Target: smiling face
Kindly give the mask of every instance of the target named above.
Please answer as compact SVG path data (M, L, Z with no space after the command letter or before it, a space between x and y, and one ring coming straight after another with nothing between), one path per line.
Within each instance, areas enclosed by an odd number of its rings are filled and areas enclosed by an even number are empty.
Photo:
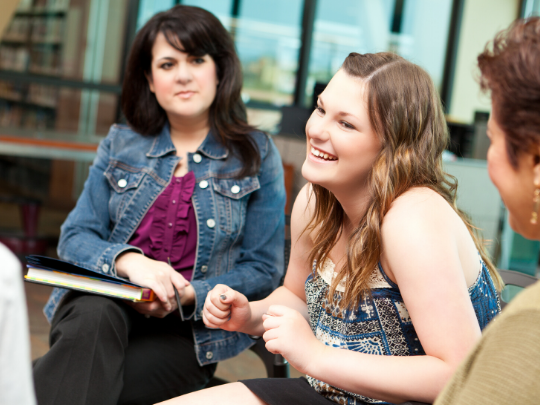
M509 213L509 223L513 230L530 239L540 239L540 225L530 223L531 215L533 208L533 198L535 187L540 187L540 165L535 154L522 152L518 156L518 167L513 167L510 163L507 152L505 134L497 122L496 114L492 111L488 124L488 135L491 141L487 156L489 176L498 190Z
M163 33L159 33L152 48L151 76L148 76L150 90L154 93L159 104L165 111L170 121L186 119L193 120L208 120L209 109L216 95L218 81L215 62L209 55L195 56L180 51L169 44Z
M340 70L336 74L319 97L317 107L312 114L306 125L307 145L307 156L302 168L302 175L311 183L321 185L336 194L344 192L362 193L365 188L371 168L381 148L381 141L371 126L367 108L367 91L363 79L355 78Z

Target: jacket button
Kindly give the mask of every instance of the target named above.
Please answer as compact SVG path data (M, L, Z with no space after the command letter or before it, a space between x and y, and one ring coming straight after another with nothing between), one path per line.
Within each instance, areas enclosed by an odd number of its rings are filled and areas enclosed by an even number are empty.
M200 182L199 185L200 188L203 189L207 188L209 184L208 185L208 181L204 180Z
M102 265L102 269L104 273L107 273L109 270L109 265L105 263L105 264Z
M204 265L201 267L201 272L204 273L206 273L208 270L208 266Z
M206 358L209 360L213 358L213 352L209 351L206 354Z
M232 186L231 191L234 195L235 194L239 193L240 189L241 188L237 185L233 185L235 186Z
M209 228L214 228L216 224L215 220L211 218L209 219L208 219L206 223Z
M192 158L195 163L200 163L202 159L201 155L199 154L194 154Z
M127 180L125 179L119 179L117 183L120 188L125 188L127 185Z

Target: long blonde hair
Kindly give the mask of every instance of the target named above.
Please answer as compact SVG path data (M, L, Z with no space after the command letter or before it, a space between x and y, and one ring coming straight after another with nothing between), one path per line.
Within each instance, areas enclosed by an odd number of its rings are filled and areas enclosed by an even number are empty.
M457 213L466 225L499 290L503 284L495 268L487 254L475 228L465 214L456 207L457 180L442 170L442 153L448 142L448 131L439 96L429 75L418 66L392 53L364 54L350 53L341 67L350 76L363 79L368 93L367 106L372 127L381 140L381 150L376 158L369 177L369 202L366 212L349 237L347 251L347 262L332 283L327 296L332 298L339 282L346 277L345 292L339 304L342 308L358 305L360 299L370 292L368 281L370 276L380 259L381 251L381 227L383 219L395 199L413 187L428 187L442 196ZM331 192L321 186L313 184L312 189L316 202L313 216L306 229L314 234L314 246L309 254L310 262L316 260L319 265L325 261L343 231L344 212L339 202Z

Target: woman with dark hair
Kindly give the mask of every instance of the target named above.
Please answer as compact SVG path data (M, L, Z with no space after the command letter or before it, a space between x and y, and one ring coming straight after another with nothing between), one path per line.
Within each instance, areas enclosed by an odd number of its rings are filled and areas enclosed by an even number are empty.
M149 404L204 387L215 372L217 362L236 355L254 343L246 334L207 329L201 320L206 294L217 284L229 284L253 299L263 298L276 288L283 273L284 213L285 195L281 159L271 139L247 124L245 109L240 96L242 78L239 61L230 36L215 16L199 7L178 6L156 15L138 32L130 53L122 96L122 107L129 126L114 125L100 146L81 197L63 225L58 250L62 259L108 274L114 274L153 289L158 299L148 303L131 303L99 296L55 289L45 309L51 327L49 352L35 363L34 374L39 404ZM179 295L181 307L177 312L175 288Z
M483 89L491 92L492 110L488 126L488 135L491 141L487 156L489 176L499 191L508 212L509 221L513 230L532 240L540 240L540 228L538 217L540 206L540 17L514 21L508 30L501 31L478 58L478 63L481 73L481 85ZM540 401L540 283L537 282L521 293L508 305L494 323L487 328L480 341L461 365L436 402L437 405L501 404L537 405Z
M302 174L310 182L295 200L291 221L292 251L284 285L262 300L253 302L230 286L218 285L208 294L203 314L206 326L263 336L269 351L282 354L296 369L307 375L307 379L267 379L249 380L211 388L170 400L166 404L237 404L242 397L242 404L389 404L411 400L432 402L466 353L480 337L481 331L499 311L497 290L498 277L471 225L456 206L456 183L443 172L441 156L448 141L447 129L438 94L428 74L419 67L392 53L362 54L351 53L318 99L318 105L306 125L307 145Z

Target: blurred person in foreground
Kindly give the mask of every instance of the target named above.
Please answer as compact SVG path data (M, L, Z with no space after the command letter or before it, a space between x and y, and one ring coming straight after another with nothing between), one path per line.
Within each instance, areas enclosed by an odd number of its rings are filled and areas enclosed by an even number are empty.
M17 259L4 245L0 244L0 296L0 405L32 405L36 404L31 372L30 347L28 332L28 324L24 290L22 284L21 266Z
M488 126L488 135L491 141L487 157L489 175L500 193L509 214L509 221L513 230L531 240L540 240L540 226L538 218L540 207L540 18L536 17L514 22L509 29L499 33L478 58L481 75L480 83L483 89L491 92L492 111ZM436 401L436 405L457 404L540 404L540 283L537 282L521 293L485 331L482 338L459 368Z

